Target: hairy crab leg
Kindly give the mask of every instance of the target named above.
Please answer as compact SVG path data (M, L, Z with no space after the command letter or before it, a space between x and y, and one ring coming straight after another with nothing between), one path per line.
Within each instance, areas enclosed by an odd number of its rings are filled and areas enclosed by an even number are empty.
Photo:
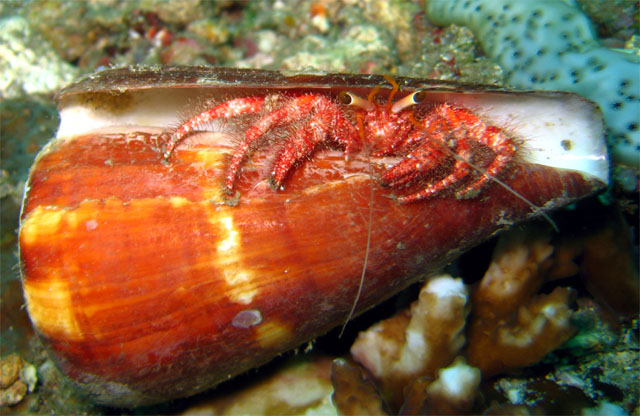
M225 186L228 193L232 193L236 177L241 165L252 146L272 128L293 123L302 119L311 114L311 121L307 123L310 133L297 131L293 136L288 138L287 142L295 142L285 145L285 150L280 156L274 171L276 175L275 181L278 185L295 162L309 153L317 143L323 141L330 132L332 137L345 148L347 154L354 151L359 145L358 135L354 126L342 116L343 110L332 100L325 96L314 94L305 94L294 98L284 106L263 117L247 130L245 137L233 156L227 171ZM318 136L318 130L323 132ZM315 122L316 128L311 125ZM306 140L311 142L305 144Z
M219 118L230 118L245 114L256 113L260 111L265 100L264 96L258 96L254 97L246 97L233 99L222 103L212 108L198 114L181 125L172 135L171 140L167 143L167 148L164 154L164 159L168 160L178 143L198 127L204 123Z
M318 131L317 128L309 125L313 123L308 123L302 131L297 131L292 139L286 142L282 152L278 157L272 173L273 177L273 184L276 188L281 185L286 175L297 160L304 158L312 152L317 143L323 140L324 133Z
M487 146L495 153L495 157L487 167L478 171L483 175L463 189L456 192L456 197L461 198L473 197L490 179L495 177L512 159L516 149L511 139L495 126L488 126L474 114L467 110L442 103L423 120L411 120L417 129L406 138L393 144L399 152L417 146L403 160L383 174L382 181L389 186L396 187L404 185L417 178L423 173L437 167L438 161L447 157L446 152L440 151L438 147L447 149L453 153L458 152L451 174L439 181L415 193L397 198L400 203L409 203L430 197L464 179L470 172L471 167L476 168L469 163L472 157L470 143L475 142Z
M304 128L297 131L286 141L284 148L277 160L273 170L273 183L275 187L279 187L282 183L286 175L294 164L311 153L317 145L325 140L328 135L345 148L345 152L346 156L357 150L359 145L358 136L354 127L350 122L343 118L339 110L333 109L328 112L320 112L313 115Z
M411 152L401 161L382 175L382 182L387 186L395 188L405 185L418 177L424 173L437 167L442 159L450 156L442 151L442 144L433 139L425 142L420 146Z
M444 104L437 108L437 113L451 125L452 130L462 129L466 130L466 137L473 137L475 141L488 147L496 154L493 160L481 173L484 174L471 184L456 193L456 197L463 198L473 197L488 181L490 177L495 177L512 159L515 153L516 148L511 139L498 128L494 126L489 126L483 121L470 111L466 109ZM468 142L468 140L459 140L459 144Z
M417 121L410 114L408 118L412 122L408 125L416 127L408 136L396 144L396 148L391 154L405 153L404 158L394 166L386 171L382 176L382 182L391 187L397 187L405 185L422 174L437 167L440 161L448 157L448 153L443 151L447 141L449 141L451 128L447 119L443 118L436 112L432 112L423 121Z
M409 142L413 126L409 119L409 114L403 114L400 118L400 126L393 136L382 146L381 150L376 151L372 154L377 157L382 156L387 156L396 154L398 150L404 147Z
M516 148L512 141L498 128L491 126L482 125L484 131L481 137L485 138L485 143L496 152L495 159L482 171L483 175L470 185L460 191L456 192L456 196L460 198L466 198L473 197L491 178L495 178L499 173L512 159L515 152Z

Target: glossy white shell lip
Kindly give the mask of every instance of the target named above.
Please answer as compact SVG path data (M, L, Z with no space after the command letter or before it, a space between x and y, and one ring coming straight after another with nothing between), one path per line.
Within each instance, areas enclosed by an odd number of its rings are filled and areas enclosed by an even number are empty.
M470 108L488 123L503 129L520 144L517 156L529 162L564 169L573 170L609 183L609 161L602 117L597 106L575 94L546 92L462 92L427 90L425 100L429 102L445 102ZM176 127L187 117L194 114L193 108L202 110L204 101L212 96L219 95L219 101L226 99L220 89L204 88L157 88L129 91L132 99L128 101L126 110L100 107L73 97L61 100L60 105L61 122L57 137L69 137L105 128L120 126L142 126L157 127L164 130Z
M455 103L472 108L490 124L501 127L517 140L522 142L519 155L528 162L581 172L597 178L607 184L609 179L609 159L607 151L605 131L601 113L595 104L576 95L563 94L556 97L532 96L520 95L515 103L501 96L489 95L485 97L460 95L452 98Z

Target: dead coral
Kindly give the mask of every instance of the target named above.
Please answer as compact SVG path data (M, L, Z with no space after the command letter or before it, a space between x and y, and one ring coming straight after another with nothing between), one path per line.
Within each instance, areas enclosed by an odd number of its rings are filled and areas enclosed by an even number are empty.
M402 414L438 415L447 414L465 414L471 410L477 394L481 379L481 373L479 369L468 365L462 357L458 357L451 366L438 370L438 377L434 382L424 377L415 378L405 389L405 395L406 399L400 412Z
M230 382L237 387L223 387L201 396L199 400L189 401L190 406L179 414L183 416L212 415L226 416L233 415L269 415L336 414L335 409L331 402L332 386L330 378L332 359L321 355L308 354L291 357L283 362L278 366L265 369L262 374Z
M334 389L332 397L332 401L341 415L379 415L390 414L385 403L380 396L373 381L363 368L358 365L343 359L335 359L332 365L331 378Z
M352 356L361 363L381 382L383 395L393 405L402 404L402 388L416 377L425 376L435 378L437 370L450 364L464 344L463 330L467 313L467 290L461 280L446 276L440 276L429 281L421 291L418 301L413 304L410 309L377 324L359 335L351 349Z
M634 250L631 233L619 207L615 204L604 206L599 204L591 207L591 215L596 217L591 227L586 227L582 224L570 234L565 234L557 244L555 257L556 261L552 273L561 275L563 269L574 268L573 272L565 275L577 274L586 288L598 302L616 315L635 316L640 308L640 278L638 274L637 260L634 256Z
M574 290L558 286L549 294L538 293L545 280L550 280L576 273L575 269L567 266L567 258L554 257L549 233L529 227L505 233L500 239L487 272L472 294L472 308L467 330L467 346L465 351L469 364L456 362L450 369L445 369L461 351L464 343L464 329L467 313L467 289L460 279L443 276L430 280L422 290L418 301L407 310L360 333L351 350L352 356L371 372L378 381L384 398L397 409L404 402L403 412L432 413L462 413L471 409L480 380L480 371L484 378L497 374L533 365L570 338L576 332L571 320L574 312L570 307L574 297ZM458 398L454 392L456 387L467 386Z
M492 262L484 277L472 296L473 303L468 332L468 342L467 355L469 363L481 369L484 377L534 364L545 355L569 339L575 333L571 323L572 311L569 306L573 296L573 291L567 288L557 288L549 294L535 295L543 282L545 273L548 269L553 248L550 244L548 235L535 232L529 229L511 231L502 236L494 253Z

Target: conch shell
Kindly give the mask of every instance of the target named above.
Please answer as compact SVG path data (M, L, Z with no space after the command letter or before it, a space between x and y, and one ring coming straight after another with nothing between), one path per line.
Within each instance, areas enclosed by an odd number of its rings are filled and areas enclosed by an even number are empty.
M57 136L39 154L31 170L24 197L19 238L21 272L30 319L62 370L101 404L132 407L195 394L269 360L345 322L355 301L357 314L381 302L417 280L425 278L473 246L513 224L584 197L606 186L608 167L601 120L597 107L577 96L563 93L512 93L501 90L399 77L400 93L424 90L428 102L446 102L469 107L522 142L512 165L501 179L506 186L493 183L475 198L460 199L448 194L409 204L399 204L377 180L390 161L372 156L367 149L346 159L343 150L322 148L292 170L281 190L273 190L265 179L271 162L269 151L258 151L246 165L236 186L238 194L231 199L222 189L225 168L237 142L234 137L252 121L245 117L213 123L185 139L167 162L163 157L170 130L208 102L252 94L270 94L285 91L307 91L337 97L342 90L365 96L379 86L378 98L388 96L390 89L383 77L350 75L288 75L267 71L204 68L112 69L85 78L59 94L61 124ZM357 298L366 258L362 290Z

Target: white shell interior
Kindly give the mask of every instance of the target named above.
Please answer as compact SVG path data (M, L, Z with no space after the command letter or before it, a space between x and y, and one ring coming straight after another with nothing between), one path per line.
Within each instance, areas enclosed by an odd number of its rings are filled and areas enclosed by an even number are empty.
M606 139L602 117L597 107L592 103L576 95L562 95L557 97L519 96L517 100L505 100L503 96L457 95L449 101L472 108L488 123L505 129L511 136L522 141L522 150L520 155L530 162L548 166L579 171L592 175L607 183L609 176L609 163L606 146Z
M504 130L522 144L519 150L519 156L530 162L560 168L578 171L607 183L609 178L609 165L602 118L599 110L594 104L576 95L566 94L550 95L526 94L428 92L426 100L434 102L447 102L471 108L487 122ZM145 126L166 129L176 127L187 118L204 109L205 98L213 96L216 90L204 88L160 88L131 92L125 108L111 105L105 106L80 100L72 96L62 100L60 104L61 122L57 137L68 137L101 129L126 126L140 128ZM218 100L224 100L224 94Z

